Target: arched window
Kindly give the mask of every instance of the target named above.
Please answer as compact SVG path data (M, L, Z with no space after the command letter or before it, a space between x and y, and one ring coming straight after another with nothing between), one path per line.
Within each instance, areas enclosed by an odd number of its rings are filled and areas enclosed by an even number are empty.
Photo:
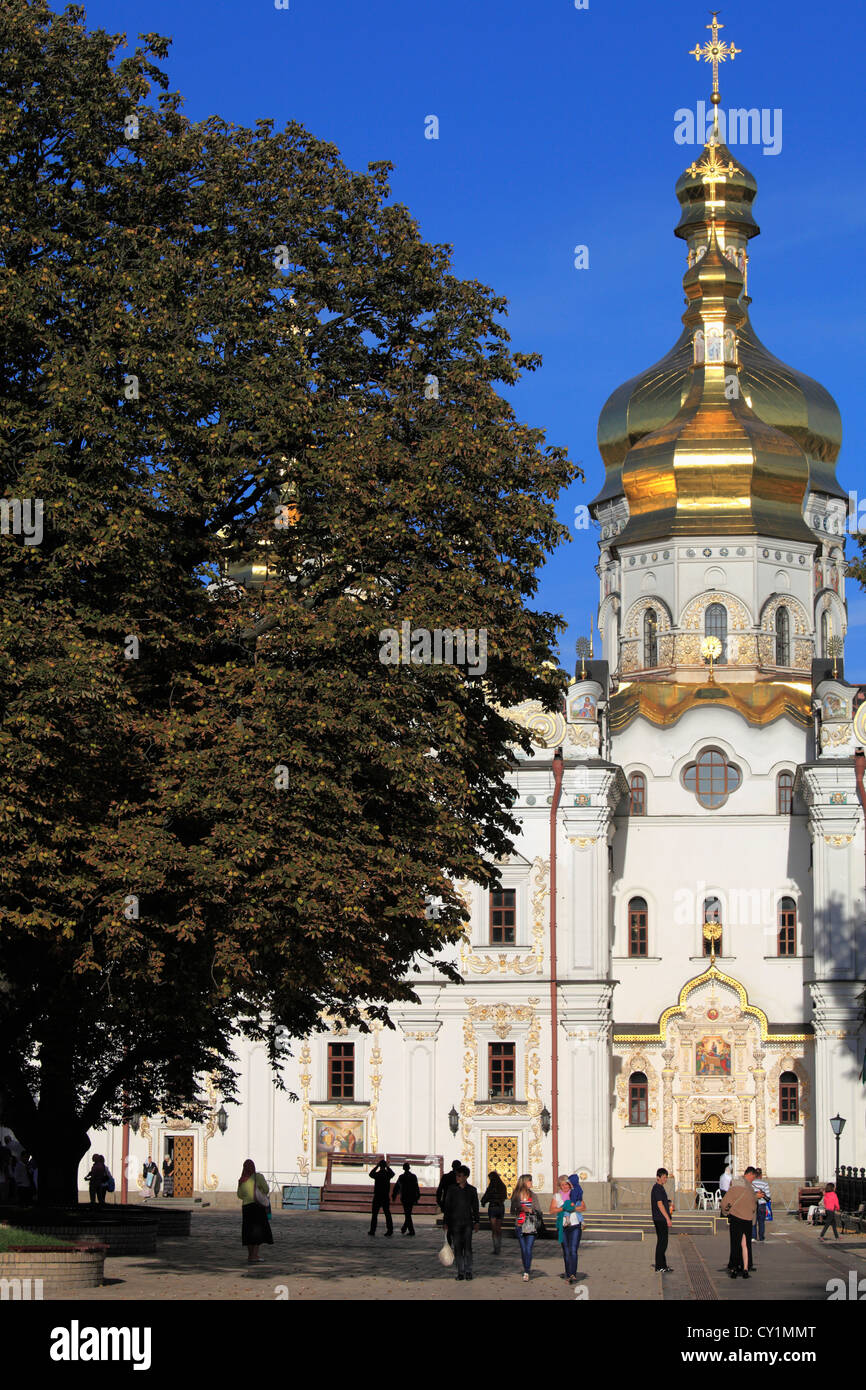
M714 603L708 606L705 615L705 636L715 636L720 640L722 648L721 653L715 661L716 665L727 664L727 626L728 618L726 606L718 603Z
M780 1075L779 1088L779 1120L781 1124L797 1124L799 1120L799 1083L796 1074L792 1072L784 1072Z
M782 771L777 778L777 815L788 815L792 813L793 802L794 774L789 771Z
M781 606L776 610L775 623L776 640L775 647L775 665L783 667L791 666L790 651L790 620L788 610L785 606Z
M658 619L655 609L649 607L644 616L644 668L653 668L658 666L658 641L657 637Z
M821 615L820 634L820 655L825 658L829 656L829 644L831 633L831 618L828 610L824 610Z
M726 759L725 755L717 749L703 749L694 763L687 765L683 772L683 782L687 789L694 793L701 805L709 809L716 809L724 804L730 794L739 788L742 778L740 770Z
M648 1125L648 1084L646 1075L641 1072L635 1072L629 1078L629 1125Z
M721 929L723 919L722 902L716 897L704 898L703 913L703 925L711 924ZM716 938L711 938L705 935L702 928L703 948L703 953L706 957L712 954L722 955L722 941L721 930Z
M644 774L636 772L629 777L630 798L629 803L629 815L634 816L646 816L646 778Z
M782 897L778 905L778 932L777 939L779 956L796 956L797 911L795 899L788 897Z
M647 903L643 898L637 897L629 901L628 910L629 957L646 957L648 953L647 919L648 921Z

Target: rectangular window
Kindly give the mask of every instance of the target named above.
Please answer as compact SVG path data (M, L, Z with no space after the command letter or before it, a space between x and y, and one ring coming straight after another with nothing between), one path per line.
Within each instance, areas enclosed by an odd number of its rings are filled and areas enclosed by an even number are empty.
M647 1103L648 1086L644 1074L639 1074L631 1078L629 1088L629 1125L644 1125L648 1124Z
M341 1101L354 1099L354 1044L348 1043L328 1044L328 1099Z
M490 891L490 944L514 944L516 940L516 889L503 889Z
M794 1082L781 1082L780 1087L780 1124L798 1124L798 1084Z
M514 1099L515 1071L515 1045L510 1043L494 1043L488 1045L489 1069L489 1098L506 1099Z
M646 957L648 952L647 912L645 904L640 907L631 906L629 913L629 956Z
M796 909L781 908L779 912L778 951L779 956L796 956Z

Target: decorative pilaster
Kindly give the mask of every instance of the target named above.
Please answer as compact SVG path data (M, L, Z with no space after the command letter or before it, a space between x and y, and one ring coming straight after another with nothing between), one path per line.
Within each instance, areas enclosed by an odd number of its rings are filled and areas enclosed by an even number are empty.
M665 1064L662 1071L662 1111L663 1123L662 1130L663 1164L670 1174L674 1170L673 1133L673 1100L672 1089L675 1072L673 1066L675 1055L673 1048L666 1048L662 1055Z
M750 1069L754 1078L755 1088L755 1124L756 1146L756 1165L765 1170L767 1166L766 1151L766 1073L763 1067L765 1056L764 1051L756 1048L753 1053L754 1060L756 1064Z

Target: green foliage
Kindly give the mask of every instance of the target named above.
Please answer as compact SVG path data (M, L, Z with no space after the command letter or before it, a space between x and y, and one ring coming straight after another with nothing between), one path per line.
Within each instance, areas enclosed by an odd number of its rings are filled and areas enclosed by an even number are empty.
M158 65L167 41L152 35L120 62L117 38L84 30L80 9L57 16L41 1L7 0L0 15L0 461L5 496L45 499L42 544L0 537L5 602L0 620L0 1046L6 1116L27 1145L46 1145L45 1119L86 1128L134 1109L202 1114L194 1079L208 1070L230 1095L232 1036L264 1037L277 1060L279 1024L295 1037L315 1028L320 1012L387 1017L387 1004L412 998L411 970L460 936L463 910L451 880L495 881L491 863L510 849L509 741L527 742L499 710L530 697L556 707L564 676L549 664L558 619L530 608L538 566L565 535L551 504L575 470L497 394L538 359L512 352L500 321L506 305L482 285L453 277L446 248L424 244L407 209L389 202L386 164L357 175L304 129L187 122ZM484 682L456 666L383 666L378 633L407 619L416 627L487 629L488 665ZM204 579L256 566L268 581L246 591ZM424 911L431 895L443 900L437 920ZM276 765L288 768L288 789L276 789ZM424 394L428 375L438 377L439 399ZM274 525L277 499L291 507Z

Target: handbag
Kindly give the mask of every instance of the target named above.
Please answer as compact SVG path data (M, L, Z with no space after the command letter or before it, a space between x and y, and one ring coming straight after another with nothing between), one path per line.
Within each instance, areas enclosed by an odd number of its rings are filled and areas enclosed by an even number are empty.
M270 1212L270 1200L269 1195L263 1193L254 1180L254 1193L255 1201Z
M454 1261L454 1253L451 1247L446 1240L438 1253L439 1262L446 1268L453 1266Z
M114 1179L109 1170L107 1173L107 1178L104 1185L108 1193L114 1193L116 1187Z
M773 1213L772 1209L771 1200L767 1198L766 1205L765 1219L768 1223L773 1221Z

